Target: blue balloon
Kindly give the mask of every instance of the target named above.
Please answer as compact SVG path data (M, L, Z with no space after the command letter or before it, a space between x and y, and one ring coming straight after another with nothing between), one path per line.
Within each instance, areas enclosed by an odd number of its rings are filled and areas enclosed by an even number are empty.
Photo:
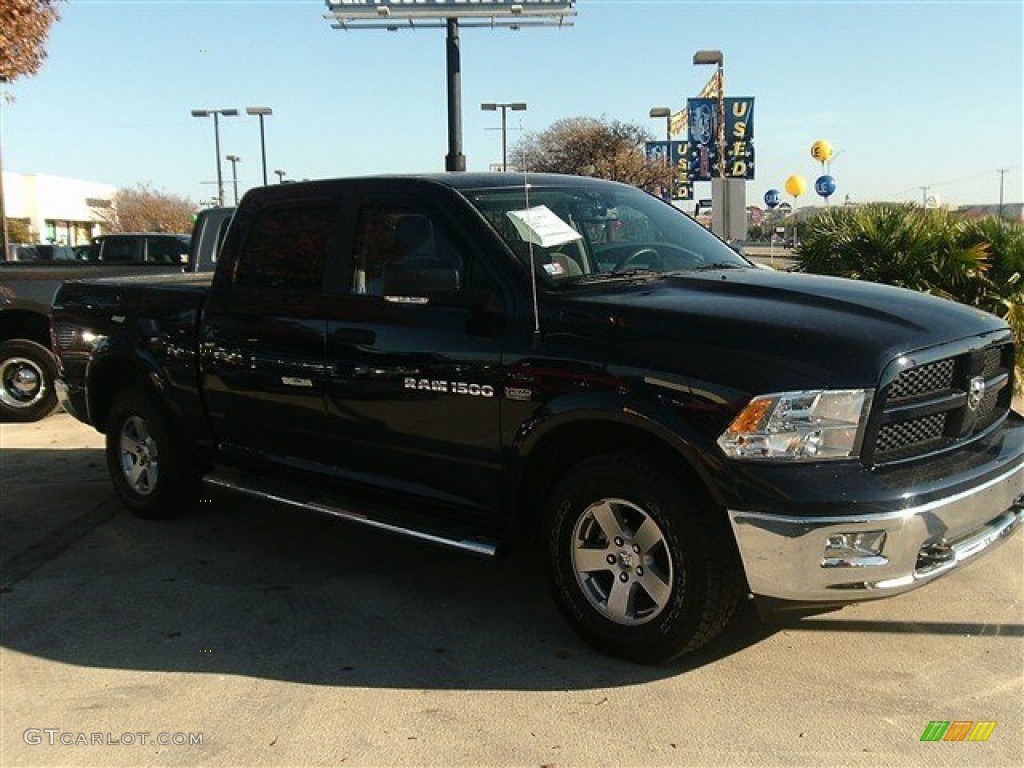
M774 189L769 189L764 196L764 202L769 209L773 209L779 205L781 198L780 190Z
M831 196L836 191L836 183L834 178L829 175L822 175L815 182L815 190L818 195L827 198Z

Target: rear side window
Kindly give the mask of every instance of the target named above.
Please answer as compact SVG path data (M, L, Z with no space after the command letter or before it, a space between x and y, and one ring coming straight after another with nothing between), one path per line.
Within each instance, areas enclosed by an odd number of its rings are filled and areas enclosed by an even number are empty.
M100 258L104 262L127 263L144 263L144 242L143 238L127 237L108 237L101 243Z
M235 266L235 282L237 286L292 292L318 292L322 286L332 226L334 207L330 205L307 205L269 209L256 214Z
M152 237L148 239L146 262L170 265L178 265L184 263L183 257L187 257L188 246L184 241L173 237Z

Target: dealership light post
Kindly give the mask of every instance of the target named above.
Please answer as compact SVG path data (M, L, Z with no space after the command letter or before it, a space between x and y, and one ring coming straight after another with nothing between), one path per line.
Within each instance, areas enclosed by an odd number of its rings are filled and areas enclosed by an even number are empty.
M716 183L712 182L712 194L714 218L721 222L721 231L715 233L727 241L735 238L735 234L731 230L731 206L729 181L726 174L725 115L724 56L720 50L699 50L693 56L692 62L694 66L713 65L717 67L717 117L716 142L718 153L718 195L714 194Z
M501 114L502 156L502 172L507 171L507 111L525 111L527 108L527 104L523 102L509 102L505 103L481 103L481 111L496 111L500 108Z
M237 169L237 164L242 159L238 156L233 154L228 154L225 159L226 159L231 163L232 169L233 192L234 204L236 207L238 204L238 192Z
M249 115L255 115L259 117L262 166L262 171L263 185L267 186L267 169L265 144L264 121L265 116L273 115L273 110L269 107L247 107L245 112Z
M671 124L672 112L669 107L652 107L649 112L649 117L653 119L662 118L666 119L666 143L664 157L664 164L667 170L670 170L671 164ZM662 196L666 198L671 197L672 191L672 178L668 176L666 182L665 194Z
M215 110L191 110L191 116L198 118L213 116L215 132L215 143L218 195L218 205L223 206L224 202L222 170L220 149L219 132L219 116L238 116L239 113L237 109L219 109Z
M691 62L695 65L717 65L717 82L718 120L716 140L719 154L719 178L725 178L725 102L724 79L724 54L718 50L702 50L695 53Z
M325 18L332 21L332 27L339 30L376 29L395 31L401 29L446 28L446 68L448 123L448 152L445 158L446 171L465 171L466 161L462 149L460 27L508 28L514 30L536 26L570 26L576 13L574 0L520 0L516 2L468 2L464 0L435 0L425 3L414 0L376 0L372 2L354 2L350 0L325 0L329 11Z

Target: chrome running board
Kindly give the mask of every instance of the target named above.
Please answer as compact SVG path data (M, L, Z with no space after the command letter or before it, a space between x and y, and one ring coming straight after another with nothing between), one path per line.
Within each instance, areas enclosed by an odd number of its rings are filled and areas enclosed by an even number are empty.
M427 543L446 547L489 559L499 557L500 541L493 536L472 532L455 522L427 513L413 513L377 502L344 497L334 492L308 488L295 483L267 478L233 469L221 467L209 472L202 480L210 487L272 503L317 513Z

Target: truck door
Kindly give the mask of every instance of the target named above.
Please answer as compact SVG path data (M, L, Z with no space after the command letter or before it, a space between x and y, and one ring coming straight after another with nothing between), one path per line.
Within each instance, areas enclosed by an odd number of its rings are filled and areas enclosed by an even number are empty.
M450 220L420 200L391 195L364 198L349 216L349 254L337 283L338 296L327 324L327 408L334 465L352 479L428 497L440 503L492 508L498 504L501 472L499 413L500 366L505 324L500 294Z
M203 389L214 432L224 456L237 463L268 462L296 465L320 460L324 452L325 338L327 307L333 300L324 293L324 282L329 253L333 246L337 206L332 202L303 200L269 206L252 213L234 260L217 275L200 326Z

